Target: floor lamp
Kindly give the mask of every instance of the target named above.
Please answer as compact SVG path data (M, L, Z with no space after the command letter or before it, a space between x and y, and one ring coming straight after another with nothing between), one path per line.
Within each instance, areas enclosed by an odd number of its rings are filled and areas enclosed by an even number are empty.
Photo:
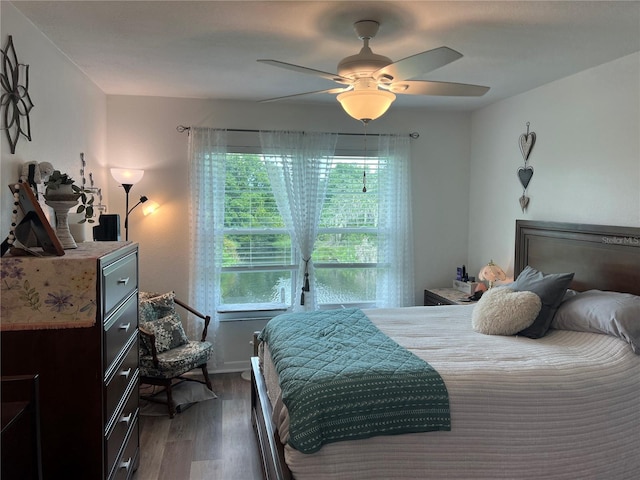
M147 202L147 197L143 196L140 197L140 201L129 210L129 193L133 185L141 180L144 174L144 170L113 168L110 168L111 174L116 181L121 184L125 191L126 195L125 219L124 223L125 233L125 240L128 240L128 219L130 212L141 203Z

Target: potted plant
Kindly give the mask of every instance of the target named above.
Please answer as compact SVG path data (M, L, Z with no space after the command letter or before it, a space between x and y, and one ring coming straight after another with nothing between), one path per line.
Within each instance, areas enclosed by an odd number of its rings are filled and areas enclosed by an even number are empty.
M80 202L75 213L84 213L84 218L77 223L85 223L83 222L93 223L94 209L93 205L94 199L92 192L76 185L73 179L67 173L62 173L58 170L54 170L47 180L43 181L46 188L44 195L45 199L53 201L58 200L79 200Z
M54 170L44 183L46 188L45 193L45 198L50 199L60 199L67 195L67 199L73 196L77 197L78 195L74 193L73 188L74 181L67 173L62 173L58 170Z
M94 214L94 209L93 205L94 201L94 197L91 191L81 188L75 185L72 185L73 191L79 193L79 197L80 203L77 208L76 213L84 213L84 218L77 223L83 223L85 222L92 223L96 222L93 220Z

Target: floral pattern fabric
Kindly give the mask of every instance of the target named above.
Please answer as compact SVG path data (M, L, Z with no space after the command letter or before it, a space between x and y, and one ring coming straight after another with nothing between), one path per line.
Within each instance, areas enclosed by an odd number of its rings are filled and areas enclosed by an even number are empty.
M65 256L16 256L6 255L0 258L0 273L1 315L0 330L27 330L89 327L95 324L97 311L96 294L97 272L97 259L124 246L130 242L84 242L79 244L77 249L65 250Z
M139 292L139 320L140 324L153 321L176 313L174 300L175 298L175 292L171 291L163 294L146 292Z
M208 342L191 341L186 344L159 354L158 357L159 364L157 368L153 365L153 357L149 354L140 356L139 368L142 376L158 378L174 378L187 372L201 365L206 364L211 357L213 349L212 344Z
M156 353L161 353L188 343L188 339L182 325L180 317L176 312L167 316L152 321L148 321L140 323L140 327L155 335ZM151 347L148 337L141 335L141 340L140 345L143 353L151 353Z

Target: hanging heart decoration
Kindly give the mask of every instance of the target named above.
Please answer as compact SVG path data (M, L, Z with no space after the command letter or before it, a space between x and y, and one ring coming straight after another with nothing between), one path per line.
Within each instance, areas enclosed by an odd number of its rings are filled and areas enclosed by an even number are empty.
M521 152L526 163L535 144L536 136L534 132L528 133L524 134L521 134L519 138L519 144Z
M519 167L517 171L518 179L519 177L520 182L525 190L526 190L529 184L534 172L533 167L529 166L524 167Z
M536 134L529 131L530 124L529 122L526 123L527 131L519 136L519 147L524 160L524 166L518 168L517 175L523 188L522 196L518 199L523 213L525 212L529 204L530 198L525 194L534 172L533 167L528 165L528 160L536 141Z

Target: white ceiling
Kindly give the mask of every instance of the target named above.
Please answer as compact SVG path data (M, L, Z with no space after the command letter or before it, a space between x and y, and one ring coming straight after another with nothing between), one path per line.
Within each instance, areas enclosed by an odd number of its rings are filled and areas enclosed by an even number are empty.
M478 84L492 87L483 98L430 97L399 95L394 106L471 110L640 50L640 1L530 1L526 2L496 1L185 1L15 1L11 2L107 94L246 100L252 101L336 87L332 81L256 63L259 58L273 59L334 73L341 58L358 53L362 45L351 27L355 21L369 19L380 21L380 30L370 45L374 52L396 60L444 45L461 52L465 57L430 73L419 79ZM335 95L323 94L289 100L300 103L335 102Z

